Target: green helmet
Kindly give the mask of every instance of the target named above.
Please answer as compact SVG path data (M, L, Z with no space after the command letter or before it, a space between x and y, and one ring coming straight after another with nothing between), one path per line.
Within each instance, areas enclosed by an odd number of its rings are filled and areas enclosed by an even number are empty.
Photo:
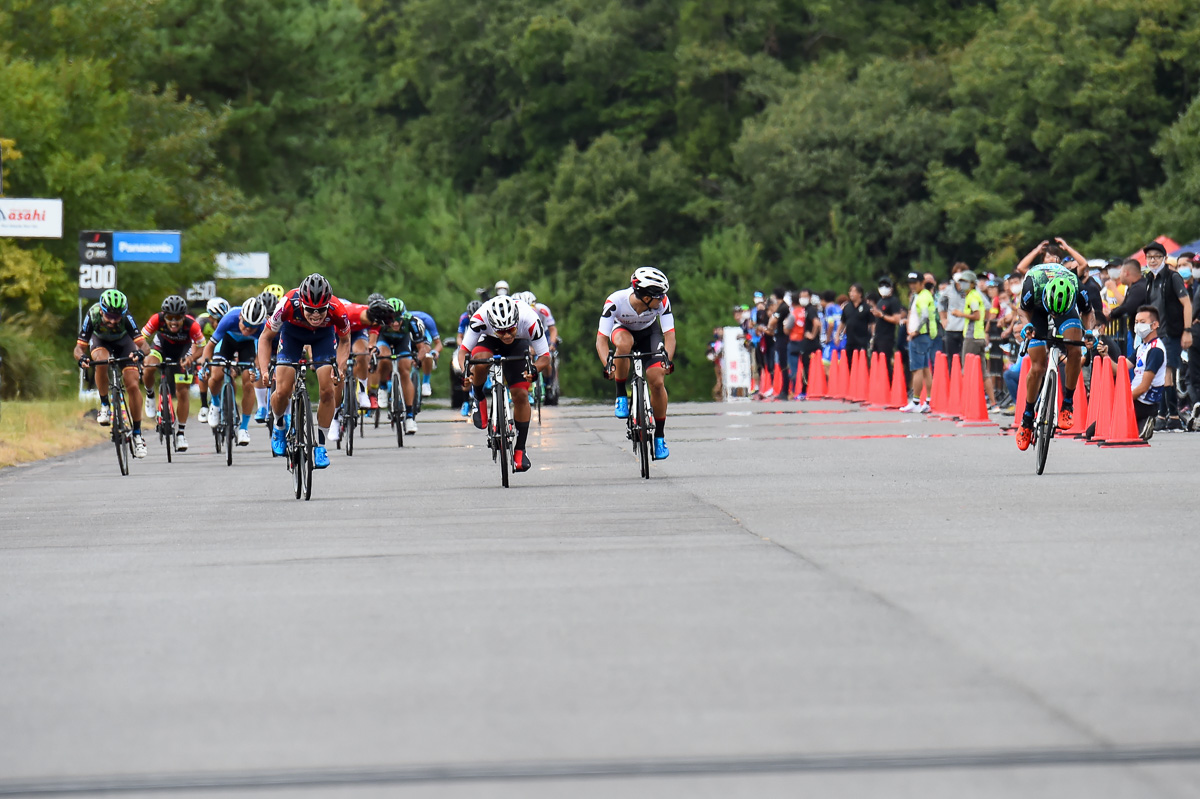
M110 289L105 291L101 294L99 303L102 311L107 314L111 314L115 312L122 312L128 310L128 301L126 295L121 291L114 289Z
M1042 295L1042 301L1045 308L1049 313L1060 315L1069 311L1076 301L1076 285L1073 279L1064 275L1058 275L1050 279L1044 287Z
M400 316L406 313L406 307L404 302L398 298L392 297L386 301L396 315Z

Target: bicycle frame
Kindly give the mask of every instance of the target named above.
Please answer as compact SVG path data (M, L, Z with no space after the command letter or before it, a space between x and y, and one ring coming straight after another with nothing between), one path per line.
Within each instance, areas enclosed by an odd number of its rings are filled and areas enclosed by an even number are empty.
M124 367L138 364L140 382L141 365L135 359L126 357L100 360L89 360L92 366L105 366L108 371L111 420L111 441L115 444L120 472L124 476L129 475L129 460L133 455L133 437L131 424L132 416L129 406L123 376Z
M218 419L218 424L213 428L216 450L219 453L225 450L227 466L231 466L233 457L232 453L235 446L235 438L237 427L237 418L241 415L236 402L235 377L239 376L247 369L257 371L255 362L231 361L221 358L215 358L210 361L212 366L223 368L221 391L221 413Z
M513 456L516 433L513 419L511 397L504 376L503 363L521 361L530 365L530 359L528 354L517 356L502 356L498 354L486 359L467 359L466 366L488 365L492 396L489 405L489 417L486 424L489 448L492 452L494 462L499 461L501 469L502 487L509 488L509 473L514 469Z

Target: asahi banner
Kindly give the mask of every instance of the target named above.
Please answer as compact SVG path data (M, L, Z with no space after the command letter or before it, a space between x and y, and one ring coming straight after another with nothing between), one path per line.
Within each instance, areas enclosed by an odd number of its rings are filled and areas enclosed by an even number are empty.
M0 198L0 237L31 238L62 238L62 199L26 199Z

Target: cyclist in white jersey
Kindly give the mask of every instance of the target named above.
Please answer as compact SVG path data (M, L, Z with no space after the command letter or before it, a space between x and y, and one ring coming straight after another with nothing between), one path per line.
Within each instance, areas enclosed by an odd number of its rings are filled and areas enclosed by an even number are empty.
M460 346L461 361L465 363L467 358L483 359L498 355L507 357L526 355L532 347L535 360L534 368L545 374L550 362L549 350L538 313L528 305L502 294L489 300L472 315ZM512 400L513 418L517 433L513 449L515 472L525 472L532 466L525 450L532 412L529 400L530 385L537 376L526 373L525 364L517 360L503 363L504 377ZM478 405L473 418L474 425L481 430L485 427L488 413L485 387L488 371L487 365L478 364L470 367L463 387L473 390Z
M629 400L627 392L629 359L616 360L611 374L607 366L611 343L618 355L626 355L635 350L649 354L643 361L647 366L645 374L655 418L654 457L658 461L669 456L664 436L668 400L664 377L671 371L676 345L674 322L667 293L670 282L658 268L646 266L636 269L631 278L631 287L612 294L606 299L599 322L596 345L606 379L615 379L616 385L615 417L629 418ZM666 358L658 351L660 345L664 348Z

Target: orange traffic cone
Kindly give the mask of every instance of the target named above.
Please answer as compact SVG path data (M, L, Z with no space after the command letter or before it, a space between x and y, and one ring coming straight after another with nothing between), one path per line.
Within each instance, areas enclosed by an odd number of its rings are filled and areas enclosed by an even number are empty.
M825 378L824 367L820 351L811 353L808 370L806 395L810 400L826 396L828 390Z
M949 389L946 403L939 415L948 419L956 419L962 417L962 402L961 398L962 388L962 368L959 355L954 355L951 361L949 381Z
M962 382L962 420L957 423L959 427L974 427L989 426L993 423L988 416L982 369L982 362L979 356L974 354L968 354Z
M845 399L849 401L855 402L859 401L858 390L862 366L862 362L857 352L851 354L843 353L843 358L849 357L849 380L846 388Z
M827 388L826 396L831 399L835 399L840 398L840 388L839 383L840 373L838 367L838 363L837 354L833 352L829 366Z
M938 352L935 356L932 378L932 386L929 390L929 397L930 411L932 415L941 414L945 412L948 401L949 390L948 385L949 378L947 362L944 352Z
M893 372L890 395L887 405L888 408L898 408L903 407L908 403L907 388L901 354L897 352L894 356Z
M870 363L866 351L862 350L855 352L861 363L860 376L860 380L858 388L858 401L865 404L870 403Z
M1135 415L1130 381L1121 377L1129 373L1128 361L1122 356L1118 362L1118 376L1114 383L1112 414L1108 435L1100 447L1132 447L1149 446L1148 442L1142 440Z
M872 358L873 362L870 377L870 392L869 401L872 407L883 409L887 407L889 390L886 359L882 353L875 353Z
M1074 421L1072 427L1063 431L1063 435L1078 439L1084 438L1087 428L1086 418L1089 408L1086 391L1083 385L1083 379L1079 379L1074 394Z
M1112 369L1110 360L1106 357L1097 357L1092 360L1092 373L1090 387L1090 400L1085 421L1085 437L1088 443L1098 443L1099 421L1102 409L1106 408L1105 399L1111 392L1112 386Z
M772 391L776 399L786 399L785 390L783 383L783 372L782 365L776 365L773 370L772 387Z
M1021 363L1015 408L1015 413L1012 428L1013 434L1015 435L1020 426L1026 405L1027 377L1031 367L1031 360L1026 356Z
M843 350L836 353L838 368L838 398L844 400L849 400L852 392L852 387L850 365L848 357Z

